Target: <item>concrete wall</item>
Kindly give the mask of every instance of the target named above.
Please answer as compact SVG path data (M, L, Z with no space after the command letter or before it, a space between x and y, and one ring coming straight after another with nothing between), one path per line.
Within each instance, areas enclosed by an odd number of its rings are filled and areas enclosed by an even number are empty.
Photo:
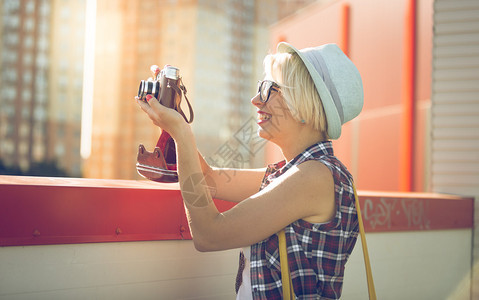
M116 299L234 299L234 282L238 251L231 251L211 253L200 253L195 250L191 240L183 241L136 242L61 245L47 246L9 247L0 248L0 300L19 299Z
M0 300L39 299L225 299L235 299L234 287L238 258L238 250L207 253L199 253L193 248L192 240L181 241L102 243L16 247L0 247ZM470 299L471 229L458 230L369 233L367 238L378 299ZM361 246L359 240L347 266L342 299L367 299L367 288Z
M383 300L407 299L412 300L437 300L441 299L460 300L470 299L470 288L471 246L472 230L447 230L443 231L427 231L405 232L375 233L367 234L367 240L376 290L377 298ZM366 277L360 242L359 240L346 267L342 299L351 300L368 299Z

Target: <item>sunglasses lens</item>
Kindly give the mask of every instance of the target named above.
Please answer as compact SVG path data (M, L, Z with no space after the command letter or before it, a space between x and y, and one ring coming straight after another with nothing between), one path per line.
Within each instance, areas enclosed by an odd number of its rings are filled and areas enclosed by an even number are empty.
M270 81L264 81L260 83L259 94L260 92L260 98L262 102L266 102L268 99L269 92L272 84L271 83Z

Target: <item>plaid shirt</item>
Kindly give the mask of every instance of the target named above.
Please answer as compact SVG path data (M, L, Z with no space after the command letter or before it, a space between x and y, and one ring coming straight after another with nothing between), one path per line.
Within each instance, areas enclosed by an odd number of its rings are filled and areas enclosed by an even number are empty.
M321 162L329 168L334 178L335 190L336 212L334 219L326 224L313 224L300 219L287 226L285 230L289 265L295 294L298 299L339 299L341 295L345 265L354 247L358 234L358 225L352 181L352 177L343 164L334 156L331 141L317 143L311 146L287 164L283 161L269 166L262 183L261 190L292 167L309 160L316 160ZM282 299L282 287L277 234L251 246L251 283L253 294L253 299Z

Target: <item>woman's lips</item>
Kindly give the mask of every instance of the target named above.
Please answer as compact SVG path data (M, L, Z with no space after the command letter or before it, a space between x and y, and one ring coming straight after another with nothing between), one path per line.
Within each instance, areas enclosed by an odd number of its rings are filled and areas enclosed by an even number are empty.
M270 120L272 116L271 114L266 113L262 111L257 111L257 124L261 124L266 122Z

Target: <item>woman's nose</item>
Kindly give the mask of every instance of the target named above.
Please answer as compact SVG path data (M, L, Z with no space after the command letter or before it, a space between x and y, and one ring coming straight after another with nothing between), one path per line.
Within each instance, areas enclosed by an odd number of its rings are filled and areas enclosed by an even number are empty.
M261 107L265 104L262 102L261 102L260 98L260 94L258 93L251 99L251 103L255 106L257 107Z

